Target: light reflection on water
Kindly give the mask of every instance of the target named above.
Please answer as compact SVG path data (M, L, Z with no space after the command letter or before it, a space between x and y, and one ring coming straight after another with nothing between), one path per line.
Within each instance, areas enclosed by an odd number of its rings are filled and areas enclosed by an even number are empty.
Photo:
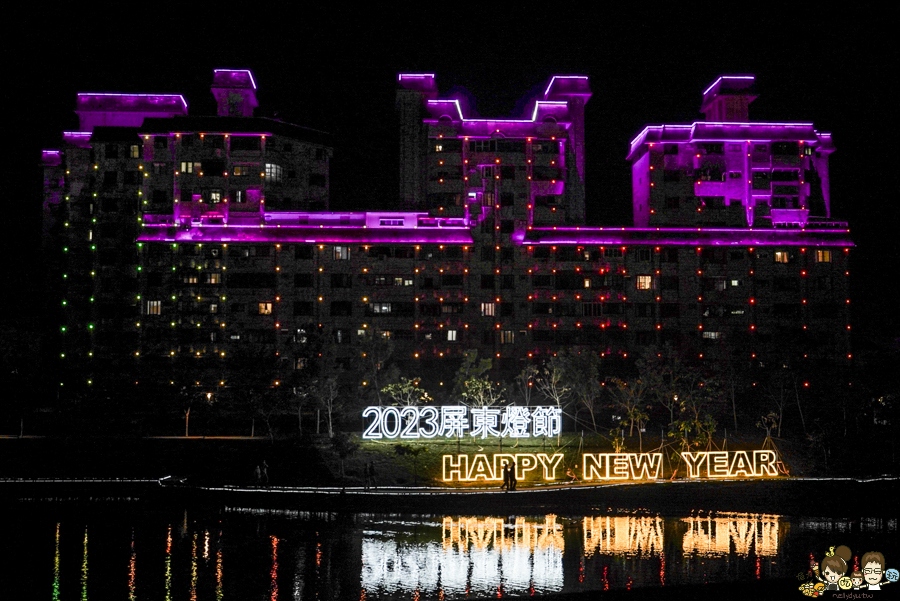
M28 521L35 526L33 541L36 573L21 576L55 599L102 594L112 585L120 587L112 596L137 600L176 599L209 600L349 598L370 599L448 599L511 596L790 577L807 565L809 552L822 553L829 545L843 542L891 551L887 540L896 540L897 520L865 518L850 520L735 513L715 513L676 517L635 514L597 514L582 516L468 516L464 515L402 516L363 514L312 514L293 511L257 513L253 510L192 511L190 515L165 511L130 512L98 511L96 517L56 510L45 505ZM88 583L88 551L91 555L91 587Z

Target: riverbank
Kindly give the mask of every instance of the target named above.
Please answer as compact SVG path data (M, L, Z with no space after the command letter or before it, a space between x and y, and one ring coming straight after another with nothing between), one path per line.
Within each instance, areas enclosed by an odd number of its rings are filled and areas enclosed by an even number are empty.
M424 487L388 487L372 489L328 486L312 487L164 484L156 480L0 479L0 499L10 502L72 501L83 502L125 500L136 503L197 505L215 507L332 512L339 511L371 513L446 513L492 515L558 513L643 513L667 515L701 515L710 511L784 515L814 515L826 518L897 518L896 500L900 494L900 478L865 479L777 478L761 480L693 480L657 481L623 484L561 485L538 487L507 492L496 489L455 489Z

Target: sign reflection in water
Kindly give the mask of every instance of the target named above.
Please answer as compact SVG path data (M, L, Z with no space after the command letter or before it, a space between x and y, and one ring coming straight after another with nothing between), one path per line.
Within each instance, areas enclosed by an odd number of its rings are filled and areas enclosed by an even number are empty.
M719 513L714 517L695 517L685 518L681 521L689 525L683 539L683 551L685 555L694 554L707 557L726 556L731 554L732 544L736 554L746 558L752 553L762 557L773 557L777 555L780 539L779 533L780 515L756 515Z
M519 517L511 524L501 518L481 517L444 517L441 526L441 540L405 542L394 533L367 531L362 539L362 587L366 592L411 593L417 591L440 592L448 596L463 594L478 595L495 594L500 590L521 595L533 590L539 593L559 591L563 588L563 558L564 544L561 526L552 513L539 522Z

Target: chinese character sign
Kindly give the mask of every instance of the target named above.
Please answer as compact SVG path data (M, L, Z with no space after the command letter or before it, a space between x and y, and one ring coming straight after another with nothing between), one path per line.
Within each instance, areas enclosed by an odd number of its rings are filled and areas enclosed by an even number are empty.
M364 439L400 438L404 439L433 438L437 437L456 438L468 435L477 438L497 437L524 438L544 436L553 437L561 432L561 409L557 407L527 407L514 405L499 407L478 407L470 408L464 405L459 406L421 407L370 406L363 411L362 417L371 419L362 435Z

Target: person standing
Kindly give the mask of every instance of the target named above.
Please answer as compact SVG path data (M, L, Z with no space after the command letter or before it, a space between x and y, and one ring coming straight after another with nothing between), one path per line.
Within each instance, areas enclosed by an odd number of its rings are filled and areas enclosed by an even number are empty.
M261 470L261 483L267 485L269 481L268 472L268 467L267 462L263 459Z

